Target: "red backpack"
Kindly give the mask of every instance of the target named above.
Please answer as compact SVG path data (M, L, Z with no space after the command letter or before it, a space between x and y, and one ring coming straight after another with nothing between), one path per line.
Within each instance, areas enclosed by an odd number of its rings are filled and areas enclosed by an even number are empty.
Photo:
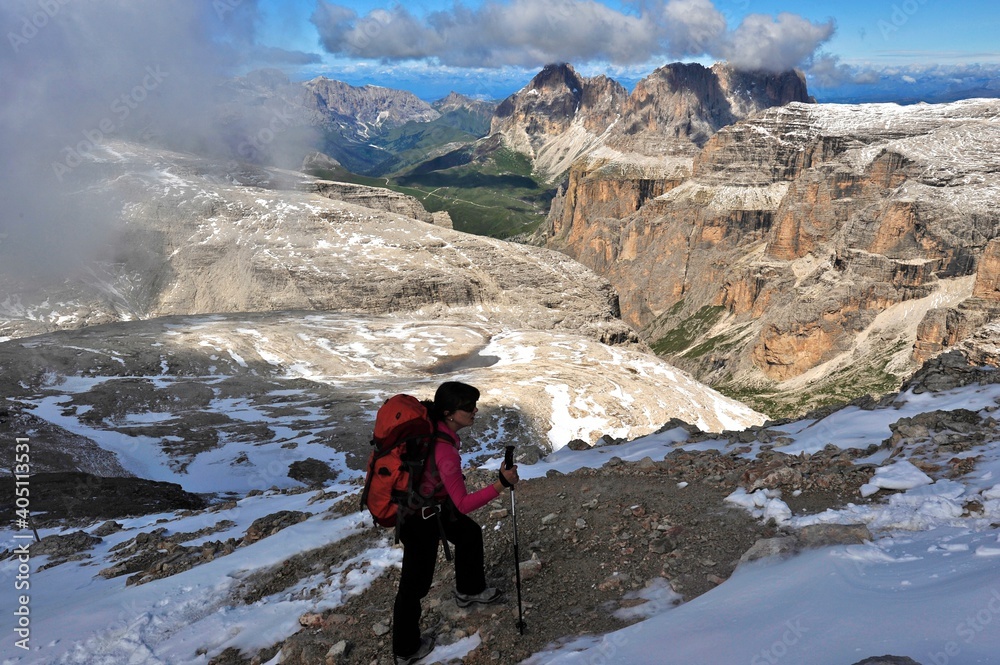
M419 491L422 477L429 459L433 466L434 446L438 437L435 425L430 418L426 405L410 395L398 394L388 399L377 411L372 442L374 448L369 458L364 488L360 501L360 509L367 508L378 525L385 527L395 527L411 514L437 509L438 503L431 497L423 497Z

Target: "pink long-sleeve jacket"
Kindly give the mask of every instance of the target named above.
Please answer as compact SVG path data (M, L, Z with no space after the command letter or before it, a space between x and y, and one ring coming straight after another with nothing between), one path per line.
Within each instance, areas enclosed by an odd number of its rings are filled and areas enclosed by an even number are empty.
M461 441L456 433L443 423L437 423L439 437L434 450L436 470L429 468L421 483L421 494L428 496L432 494L439 499L450 498L460 513L466 514L480 508L499 496L492 484L472 493L468 492L462 472L462 464L460 454Z

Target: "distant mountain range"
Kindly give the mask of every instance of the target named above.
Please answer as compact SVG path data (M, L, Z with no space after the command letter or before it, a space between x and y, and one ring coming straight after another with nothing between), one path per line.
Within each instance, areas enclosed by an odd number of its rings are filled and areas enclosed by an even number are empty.
M409 92L371 85L360 87L322 77L303 82L292 82L279 70L259 70L230 82L219 91L222 113L219 122L223 132L232 135L238 157L261 163L279 162L284 155L275 152L284 149L298 149L299 156L319 150L356 174L380 176L402 169L414 161L421 161L438 146L473 141L487 134L495 105L453 93L431 105ZM253 140L254 136L271 130L281 134L270 141Z
M624 319L652 349L709 384L772 415L800 413L811 407L889 391L921 362L976 335L1000 314L996 285L1000 282L1000 224L990 204L997 199L995 120L1000 102L967 101L946 105L816 105L799 73L768 74L676 63L658 69L629 91L607 76L583 77L567 64L548 65L516 93L496 104L453 94L430 105L407 92L371 86L356 87L322 78L295 84L277 71L258 71L219 89L221 134L243 162L284 162L324 181L315 191L471 233L546 246L572 257L612 283ZM95 283L114 282L115 308L126 307L141 319L154 281L121 281L125 274L96 274ZM49 301L7 300L24 331L37 326ZM105 302L73 314L90 325L112 319ZM249 300L272 298L264 288ZM296 306L317 302L315 293Z
M638 83L631 94L620 84L606 76L582 77L568 64L549 65L541 70L522 90L499 102L476 100L454 93L430 105L409 92L374 86L357 87L322 77L296 84L276 70L261 70L231 82L221 94L230 112L225 118L233 130L245 129L240 120L255 117L253 110L280 114L287 127L313 129L316 133L314 148L336 160L348 171L367 176L398 174L417 164L439 158L445 169L484 159L505 146L530 158L535 175L551 183L565 173L573 160L598 145L637 147L650 154L667 153L690 154L721 128L762 109L795 101L810 101L803 76L795 71L778 74L739 72L725 65L674 64L660 68ZM242 155L265 160L271 156L263 149L260 154Z
M430 104L407 92L374 86L357 87L324 78L294 84L278 71L259 71L231 82L219 95L225 100L222 135L232 135L240 158L263 163L301 164L302 155L318 151L327 156L326 161L310 159L311 173L329 179L391 188L417 198L430 212L448 211L457 229L502 238L531 235L543 222L558 185L576 159L599 148L643 153L656 162L660 157L690 156L721 128L762 109L792 101L809 101L803 76L795 71L778 74L738 72L722 64L711 68L680 63L664 66L636 85L632 93L607 76L582 77L568 63L545 66L525 87L501 102L474 100L455 93ZM246 134L266 135L275 118L280 118L281 141L247 141Z
M550 181L556 181L565 175L575 160L601 146L656 157L692 155L720 129L767 108L793 102L811 102L802 74L791 71L780 74L739 72L726 65L715 65L709 68L696 64L674 63L658 69L637 84L631 94L620 84L604 76L583 78L570 65L555 65L544 68L525 88L503 101L497 109L490 132L501 135L507 144L533 157L537 173Z

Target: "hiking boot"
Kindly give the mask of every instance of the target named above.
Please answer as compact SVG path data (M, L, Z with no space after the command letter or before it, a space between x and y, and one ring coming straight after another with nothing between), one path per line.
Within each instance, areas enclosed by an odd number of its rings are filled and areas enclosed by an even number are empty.
M488 587L478 594L462 594L455 590L454 595L456 600L456 604L460 607L466 607L474 603L487 604L493 603L499 600L503 594L499 589Z
M421 660L432 652L435 646L435 639L432 635L426 637L422 637L420 645L416 652L408 656L395 655L394 658L395 665L412 665Z

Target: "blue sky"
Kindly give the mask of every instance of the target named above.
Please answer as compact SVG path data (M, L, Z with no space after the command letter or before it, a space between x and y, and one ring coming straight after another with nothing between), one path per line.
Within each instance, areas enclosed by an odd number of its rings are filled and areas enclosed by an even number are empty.
M257 42L261 45L313 55L314 62L284 67L293 78L308 78L320 74L357 85L371 83L407 89L430 100L453 90L480 97L502 97L522 86L540 67L552 61L567 61L587 76L604 72L629 87L660 65L676 61L712 62L742 60L750 67L798 67L808 75L811 91L821 100L929 99L981 88L996 79L1000 64L1000 4L985 0L946 2L942 0L842 0L838 2L794 2L790 0L643 0L632 2L585 0L526 0L383 2L307 0L258 0ZM223 0L240 12L239 0Z

